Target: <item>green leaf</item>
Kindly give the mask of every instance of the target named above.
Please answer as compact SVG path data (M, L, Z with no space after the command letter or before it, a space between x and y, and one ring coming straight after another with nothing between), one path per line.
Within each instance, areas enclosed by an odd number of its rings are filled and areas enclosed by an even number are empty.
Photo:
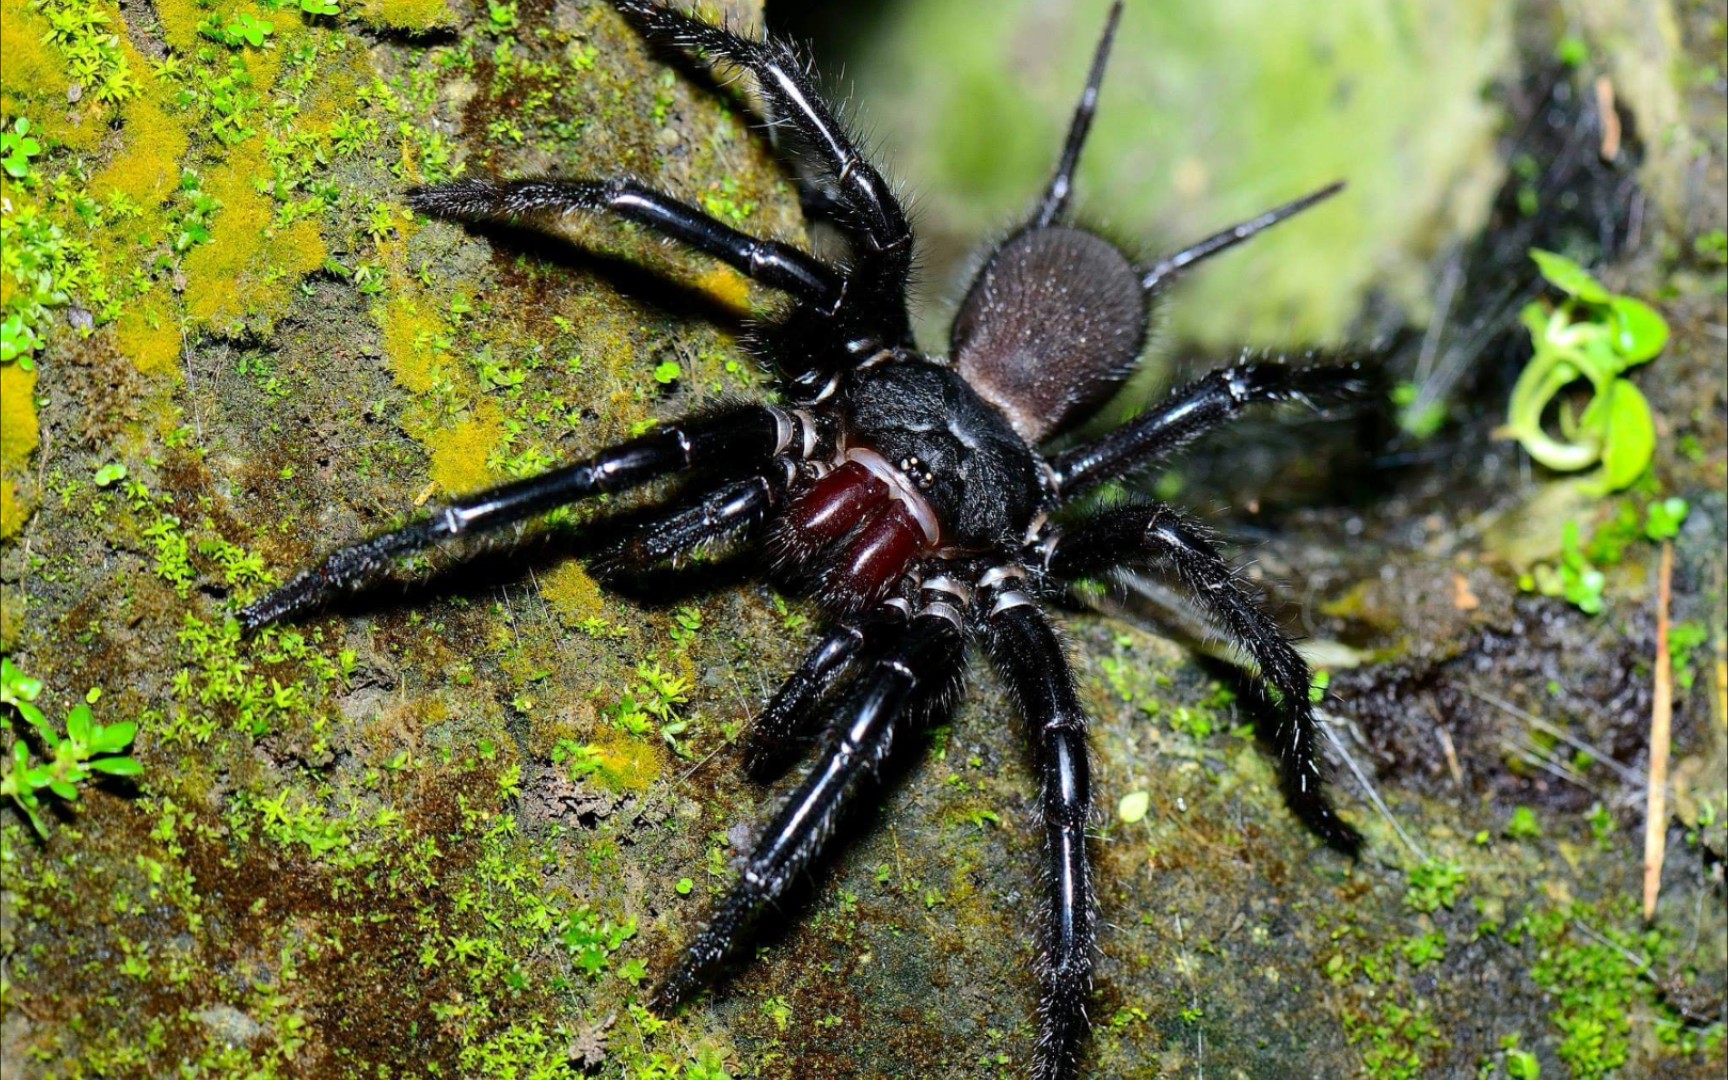
M1586 271L1574 261L1556 253L1532 248L1529 255L1537 264L1542 277L1561 290L1589 303L1608 304L1613 296Z
M94 482L98 488L106 488L118 481L126 478L128 474L126 466L118 463L109 463L99 468L95 473Z
M66 724L68 738L80 746L88 746L93 728L92 710L86 705L79 705L67 713Z
M52 792L63 800L70 802L78 800L79 790L72 784L62 779L53 779L47 785Z
M104 757L92 760L87 764L90 770L112 776L134 776L141 775L143 771L142 765L132 757Z
M654 380L663 385L668 385L678 380L682 374L680 365L674 361L667 361L658 365L653 372Z
M1630 381L1618 380L1611 385L1603 452L1603 471L1601 486L1604 493L1622 490L1636 481L1650 465L1654 455L1656 432L1650 408L1643 394Z
M1654 541L1670 539L1678 535L1679 529L1689 514L1690 506L1687 500L1679 497L1670 497L1665 500L1654 502L1648 506L1644 530L1646 537Z
M1609 302L1614 321L1614 346L1630 366L1648 361L1660 353L1668 341L1669 327L1661 315L1649 305L1638 300L1625 297L1613 297Z
M1145 818L1150 806L1150 796L1148 791L1134 791L1125 795L1120 799L1118 809L1118 816L1125 824L1134 824Z
M40 815L34 799L23 796L19 796L14 799L30 821L35 831L42 840L46 841L48 837L48 832L45 824Z
M119 752L127 748L136 736L137 724L130 721L101 727L95 734L91 744L93 752L98 754Z
M39 695L43 687L42 680L25 675L9 658L0 658L0 700L10 704L16 704L22 701L34 701Z
M18 702L13 704L22 717L35 729L47 748L51 751L57 747L61 741L58 732L49 724L43 711L33 704Z

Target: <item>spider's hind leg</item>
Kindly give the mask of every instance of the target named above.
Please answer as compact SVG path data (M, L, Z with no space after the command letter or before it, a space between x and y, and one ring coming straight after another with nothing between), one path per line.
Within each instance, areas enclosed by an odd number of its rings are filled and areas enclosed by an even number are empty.
M1090 443L1077 446L1049 460L1061 495L1067 499L1131 470L1164 461L1196 439L1240 417L1247 408L1258 404L1297 400L1313 405L1362 400L1371 394L1371 384L1360 364L1295 365L1250 362L1216 370L1173 391L1168 399L1126 425Z
M839 818L886 755L908 709L948 684L962 663L961 634L948 616L925 613L913 618L897 646L877 659L864 673L829 730L829 740L818 762L780 807L744 862L741 877L658 991L653 1002L660 1012L670 1011L704 984L762 909L780 899L820 850Z
M1064 580L1098 576L1123 565L1149 562L1173 571L1189 592L1220 624L1227 638L1257 664L1262 682L1275 696L1283 719L1272 732L1272 743L1279 757L1285 794L1291 809L1333 847L1354 855L1363 841L1359 833L1338 815L1325 794L1317 742L1318 726L1310 699L1311 675L1308 666L1289 639L1243 588L1230 565L1196 527L1167 505L1156 503L1108 511L1092 518L1058 540L1048 555L1047 568L1052 576Z
M1096 48L1087 83L1072 118L1058 166L1029 224L1033 229L1053 225L1063 214L1072 196L1074 175L1095 114L1101 85L1116 31L1122 14L1122 0L1116 0L1108 14L1106 24Z
M430 518L340 549L239 613L242 628L251 631L312 609L384 575L398 559L455 538L495 531L591 496L628 489L668 474L700 467L708 462L748 462L768 459L794 442L803 420L769 406L749 406L675 424L601 452L589 459L479 493L439 509Z
M1026 598L1007 592L995 597L994 609L986 621L986 647L996 667L1007 684L1035 741L1042 788L1040 806L1046 832L1048 908L1039 969L1045 987L1041 1004L1041 1034L1034 1074L1040 1080L1064 1080L1075 1075L1079 1045L1088 1027L1086 1004L1090 992L1096 933L1096 914L1085 837L1091 806L1085 716L1075 688L1073 674L1057 638L1044 616Z

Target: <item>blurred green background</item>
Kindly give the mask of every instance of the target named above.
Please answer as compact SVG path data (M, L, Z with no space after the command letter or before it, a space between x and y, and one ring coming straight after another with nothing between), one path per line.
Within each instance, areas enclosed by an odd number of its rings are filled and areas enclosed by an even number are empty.
M1511 6L1486 0L1341 0L1326 4L1271 4L1255 0L1130 0L1126 7L1095 127L1080 170L1079 214L1149 258L1338 178L1351 184L1345 195L1191 275L1167 307L1166 331L1178 341L1212 350L1336 343L1359 338L1363 302L1376 295L1419 322L1429 309L1430 265L1451 240L1478 229L1502 172L1493 150L1499 116L1490 93L1513 60ZM969 252L1025 215L1051 171L1109 5L1103 0L886 0L827 4L769 3L769 25L813 44L821 71L842 73L853 120L912 198L927 268L921 326L928 347L944 342L947 313L963 287Z

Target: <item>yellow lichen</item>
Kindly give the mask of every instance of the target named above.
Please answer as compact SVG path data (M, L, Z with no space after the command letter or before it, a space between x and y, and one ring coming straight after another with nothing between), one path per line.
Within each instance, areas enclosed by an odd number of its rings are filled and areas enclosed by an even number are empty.
M751 309L748 282L743 276L726 266L719 266L699 276L696 283L699 289L740 317L751 315Z
M442 370L442 349L437 346L446 334L445 324L437 314L427 312L414 291L405 289L386 305L380 305L374 309L374 316L382 332L385 355L399 384L413 393L424 393L432 388Z
M652 744L608 727L592 745L598 751L596 779L609 789L621 793L646 791L659 776L661 769L660 757Z
M483 400L474 409L470 416L452 427L419 439L431 452L431 476L442 496L455 496L478 490L497 482L499 478L486 466L487 458L505 436L503 418L498 406Z
M181 353L181 332L173 315L154 305L140 305L129 308L115 323L116 347L120 353L130 359L140 372L147 375L162 374L176 369Z
M576 625L587 619L600 617L605 611L605 601L599 586L580 564L574 561L565 561L549 574L539 578L541 594L549 603L561 621L567 625Z
M201 42L197 29L199 22L208 16L208 9L199 5L195 0L155 0L154 8L163 28L163 37L170 46L182 54L193 53Z
M175 191L179 181L179 164L186 156L189 140L184 127L172 120L155 100L147 96L132 100L123 109L122 147L90 183L93 194L104 199L117 192L125 195L147 211L154 211Z
M47 22L28 7L27 0L0 0L0 38L5 44L4 64L0 64L0 113L7 117L25 115L38 124L48 121L44 107L52 104L59 113L64 113L69 82L64 65L56 52L42 40L49 28Z
M39 428L34 397L37 375L35 371L25 371L17 363L0 366L0 473L16 473L24 471L39 443Z
M411 31L447 28L455 25L455 17L445 0L363 0L357 10L362 21L374 27Z
M23 503L13 479L0 479L0 540L9 540L20 533L29 515L29 508Z
M194 249L185 261L187 308L191 323L225 332L234 330L254 317L271 323L287 309L300 278L322 266L328 254L316 225L306 218L284 228L273 228L274 205L256 190L257 177L269 175L260 147L251 145L235 153L228 163L212 174L205 189L222 204L211 223L211 241Z

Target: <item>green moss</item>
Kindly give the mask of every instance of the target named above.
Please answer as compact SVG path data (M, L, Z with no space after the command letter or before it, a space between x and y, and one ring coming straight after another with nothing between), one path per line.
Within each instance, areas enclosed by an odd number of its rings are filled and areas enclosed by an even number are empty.
M178 169L164 167L164 162L179 163L184 161L191 143L183 121L171 116L154 96L143 96L127 103L122 111L121 146L90 182L90 193L97 199L110 199L117 195L125 197L148 213L141 229L153 237L160 229L159 208L179 186Z

